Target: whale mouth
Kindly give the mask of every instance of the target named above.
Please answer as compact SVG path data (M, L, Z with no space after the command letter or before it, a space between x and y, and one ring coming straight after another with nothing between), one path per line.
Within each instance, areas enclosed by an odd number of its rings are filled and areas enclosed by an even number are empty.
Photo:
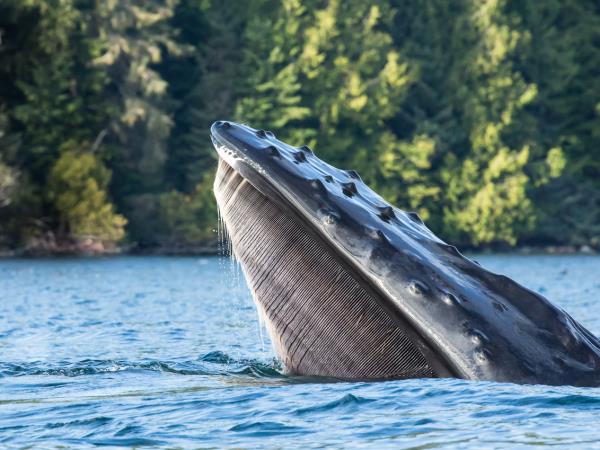
M452 375L425 343L393 307L353 271L322 237L288 205L265 194L264 185L259 189L220 157L214 188L221 216L226 226L233 250L242 267L259 312L263 316L276 351L288 373L295 374L333 377L343 379L377 379L431 377L444 377Z

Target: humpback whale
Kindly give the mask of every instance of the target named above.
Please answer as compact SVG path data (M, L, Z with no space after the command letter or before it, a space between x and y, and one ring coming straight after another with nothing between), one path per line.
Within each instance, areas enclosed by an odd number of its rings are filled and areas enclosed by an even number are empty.
M241 265L259 313L266 324L275 349L286 371L290 374L324 376L347 380L371 380L437 377L448 377L528 384L595 386L600 384L600 341L567 313L537 293L500 274L490 272L432 233L415 212L404 211L391 205L362 182L358 172L338 169L319 159L308 146L295 147L277 139L274 133L227 121L218 121L211 126L211 138L220 158L213 189L235 256Z

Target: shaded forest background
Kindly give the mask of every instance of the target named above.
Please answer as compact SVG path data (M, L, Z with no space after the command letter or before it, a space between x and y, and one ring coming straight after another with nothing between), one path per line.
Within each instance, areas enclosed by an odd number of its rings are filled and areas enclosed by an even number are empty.
M339 167L357 169L365 181L401 208L418 211L432 230L453 243L466 247L526 244L600 247L600 3L594 0L387 0L366 2L362 0L147 0L0 0L0 247L25 249L30 252L107 251L120 244L140 249L194 250L214 246L217 215L211 188L216 159L207 131L213 120L232 119L275 131L284 140L313 147L318 155Z

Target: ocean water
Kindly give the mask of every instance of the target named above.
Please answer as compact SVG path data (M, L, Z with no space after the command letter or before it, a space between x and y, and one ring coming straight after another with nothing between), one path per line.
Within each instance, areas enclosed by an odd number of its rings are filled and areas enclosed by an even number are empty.
M448 379L353 383L283 376L259 321L239 268L228 259L216 257L177 258L161 257L123 257L106 259L0 260L0 448L164 447L169 448L523 448L548 445L557 448L600 448L600 389L517 385ZM475 257L482 265L512 277L555 301L596 334L600 334L600 256L539 256L487 255Z

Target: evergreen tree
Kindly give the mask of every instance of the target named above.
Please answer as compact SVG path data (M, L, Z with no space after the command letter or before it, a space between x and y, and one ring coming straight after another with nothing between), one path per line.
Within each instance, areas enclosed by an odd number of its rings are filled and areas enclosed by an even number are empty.
M17 158L18 164L26 166L36 180L42 184L49 168L58 155L61 143L69 139L83 140L93 138L107 118L106 106L100 95L106 83L106 76L99 70L89 70L88 62L98 50L88 36L89 30L83 15L70 0L56 2L45 0L33 0L22 4L16 3L11 13L15 21L25 22L25 27L15 31L16 36L7 36L11 48L3 54L3 69L12 82L8 87L16 101L10 105L15 128L23 134L23 146Z
M206 173L216 167L216 157L209 135L209 128L214 121L232 117L240 83L244 78L244 69L241 64L243 44L242 39L244 26L256 1L241 2L233 0L225 0L218 3L194 0L184 0L179 4L172 22L181 31L179 38L180 44L197 49L182 62L165 61L163 70L169 81L171 95L179 104L174 116L176 124L170 139L167 166L167 183L179 191L193 193L204 178Z
M119 106L119 113L113 117L110 126L111 135L107 142L112 145L111 165L117 178L112 188L120 201L131 195L161 190L163 179L163 171L167 153L167 143L173 124L172 116L173 104L168 95L168 85L156 68L166 55L180 55L184 50L174 40L175 30L168 26L178 0L156 0L145 2L143 6L132 0L109 0L96 3L94 18L100 38L105 43L104 52L93 62L109 74L113 90L113 102Z
M303 2L287 0L273 18L262 16L248 26L248 64L253 66L250 91L240 102L237 113L240 120L266 127L283 129L283 137L297 144L308 143L323 157L337 165L359 168L364 179L388 198L406 208L414 208L423 204L423 198L436 194L436 188L425 184L423 172L429 169L434 143L425 136L416 136L405 142L389 123L398 111L412 79L410 69L400 53L393 46L390 27L394 12L386 2L331 1L322 9L319 2Z
M256 15L249 18L245 36L246 45L243 64L248 67L248 75L236 108L236 115L239 120L257 127L269 127L282 131L282 138L301 141L313 140L315 133L305 126L304 121L310 116L310 109L302 105L303 97L300 91L302 70L298 60L303 44L303 32L313 18L302 3L296 0L285 0L281 2L265 2L266 8Z
M461 26L455 18L465 14L466 6L464 1L448 2L444 0L432 0L425 3L397 1L391 1L396 11L392 33L394 44L405 57L411 69L412 81L402 102L393 118L388 122L405 143L406 150L411 150L415 158L422 154L421 187L430 195L420 195L412 207L418 209L428 226L438 233L444 233L444 200L445 184L440 173L447 155L469 148L468 133L464 128L460 115L460 103L452 101L455 89L451 82L450 74L457 70L459 57L467 48L463 36ZM401 174L408 168L404 165L398 165L396 170ZM397 189L402 189L402 185L391 183Z
M600 78L597 71L600 66L600 47L597 42L597 31L600 27L600 12L595 1L574 1L518 2L514 1L510 4L531 31L531 44L519 52L518 60L526 76L537 84L539 92L532 106L537 120L537 141L562 151L566 164L563 175L548 185L537 190L535 200L541 215L541 224L535 231L533 238L545 241L564 242L566 237L573 244L600 244L600 110Z
M514 244L520 234L535 224L535 212L527 187L535 181L525 168L529 164L533 165L537 159L546 157L544 148L529 140L518 126L528 119L526 108L537 96L537 85L527 82L514 63L514 53L529 37L529 32L522 27L518 17L508 11L503 0L487 0L470 4L460 22L469 50L463 53L456 71L451 73L455 107L460 112L461 120L468 133L470 151L464 155L448 154L441 176L446 186L445 206L445 235L458 238L465 232L475 244L502 241ZM556 172L556 166L543 168L540 177Z
M159 218L155 212L157 202L165 187L165 163L167 159L169 138L174 125L173 114L176 105L169 92L169 85L160 70L160 65L167 59L174 61L189 50L176 40L177 32L170 24L179 0L154 0L141 5L135 0L110 0L96 3L95 16L100 38L105 45L103 54L94 61L95 65L106 70L111 80L112 102L118 106L118 113L112 117L106 142L111 151L109 163L114 175L111 191L121 209L129 211L129 233L133 240L145 245L157 243L153 236L156 232Z

